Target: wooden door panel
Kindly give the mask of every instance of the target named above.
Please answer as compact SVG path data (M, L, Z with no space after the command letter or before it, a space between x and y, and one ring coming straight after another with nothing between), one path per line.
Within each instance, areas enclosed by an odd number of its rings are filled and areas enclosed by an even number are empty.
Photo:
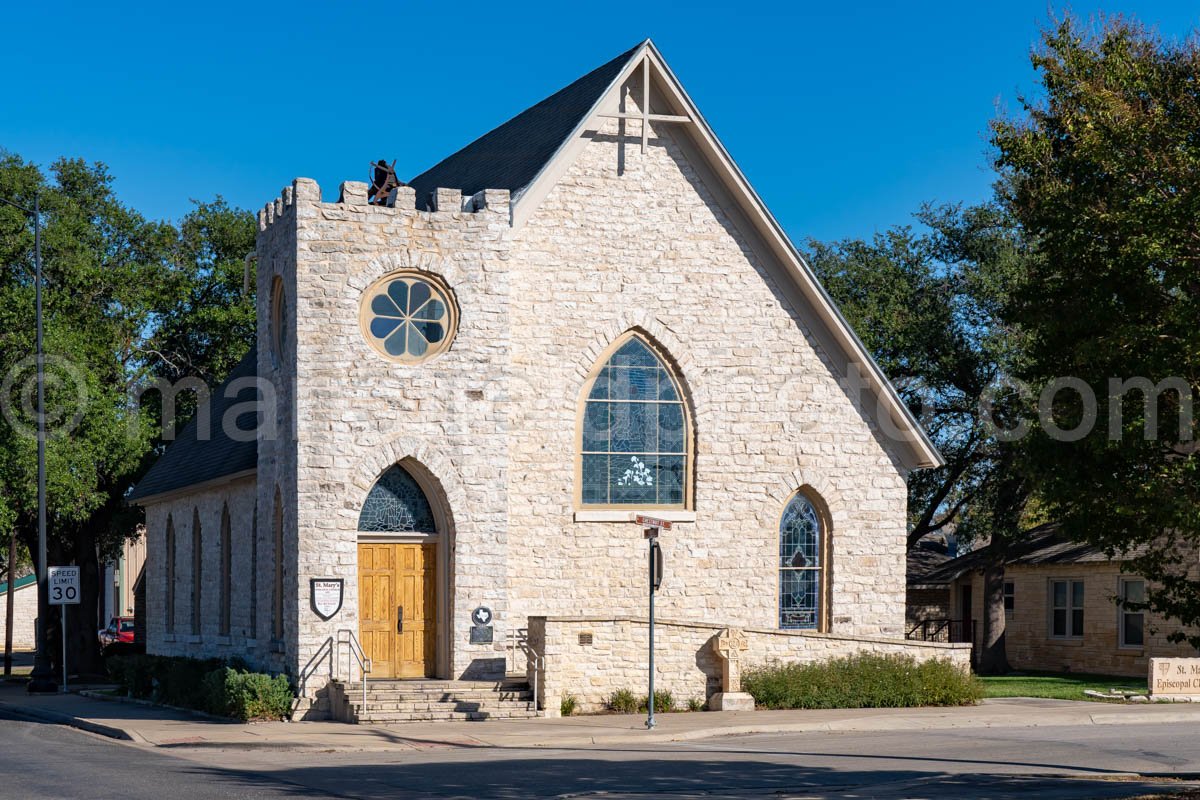
M372 663L372 677L383 678L395 677L395 631L392 613L394 595L395 553L392 545L359 545L360 640L365 653Z
M372 660L372 677L381 678L401 677L432 677L436 655L436 545L406 544L359 544L360 617L360 637L365 652ZM402 608L403 624L401 629L399 617Z

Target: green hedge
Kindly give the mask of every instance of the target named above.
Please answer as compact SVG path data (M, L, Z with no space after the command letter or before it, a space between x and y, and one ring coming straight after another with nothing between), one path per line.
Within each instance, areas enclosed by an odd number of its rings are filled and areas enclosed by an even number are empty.
M742 680L743 689L754 697L756 706L773 709L807 709L974 705L982 696L983 687L974 675L944 660L932 660L919 663L911 656L862 654L817 663L771 665L748 669Z
M250 671L241 659L200 659L146 655L112 656L107 663L110 675L127 696L192 709L243 720L260 719L284 719L289 716L294 693L285 675L272 676Z

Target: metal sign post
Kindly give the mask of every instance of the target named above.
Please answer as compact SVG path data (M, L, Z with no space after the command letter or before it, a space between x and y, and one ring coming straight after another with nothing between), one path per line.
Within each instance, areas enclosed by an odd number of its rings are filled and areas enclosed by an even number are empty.
M64 693L68 691L67 638L66 606L80 604L80 568L75 566L48 567L48 601L50 605L59 605L61 610L62 648L62 670L63 678L60 690Z
M655 674L654 651L655 616L655 594L662 584L663 570L662 550L658 543L659 529L669 530L671 525L669 521L639 515L635 518L637 523L644 526L644 535L649 543L648 557L649 613L648 638L649 642L648 681L648 715L646 723L647 730L655 727L655 699L654 678Z

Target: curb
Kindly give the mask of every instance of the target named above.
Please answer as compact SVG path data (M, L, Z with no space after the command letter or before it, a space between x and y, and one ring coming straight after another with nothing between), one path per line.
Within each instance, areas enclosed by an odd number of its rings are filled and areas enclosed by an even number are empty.
M128 741L141 744L146 743L144 739L136 733L119 728L66 714L25 706L19 706L8 703L0 702L0 711L35 721L68 726L117 740Z

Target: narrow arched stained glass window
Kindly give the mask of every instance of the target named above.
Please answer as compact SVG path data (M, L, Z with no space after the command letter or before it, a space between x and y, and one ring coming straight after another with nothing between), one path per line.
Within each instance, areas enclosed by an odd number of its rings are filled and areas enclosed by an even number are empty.
M640 338L632 336L612 354L592 380L588 388L582 424L581 500L583 505L684 507L687 497L687 444L685 407L674 378L654 351Z
M818 629L820 625L824 559L821 521L812 503L801 494L795 494L785 508L780 525L779 569L780 573L780 629Z
M378 480L369 492L361 510L358 525L358 531L377 532L434 533L436 528L431 507L423 491L412 476L400 466L396 465L389 468Z
M391 360L403 363L418 363L447 349L454 334L455 314L448 289L436 284L432 276L403 273L389 276L377 282L365 293L360 318L364 336L375 350Z

